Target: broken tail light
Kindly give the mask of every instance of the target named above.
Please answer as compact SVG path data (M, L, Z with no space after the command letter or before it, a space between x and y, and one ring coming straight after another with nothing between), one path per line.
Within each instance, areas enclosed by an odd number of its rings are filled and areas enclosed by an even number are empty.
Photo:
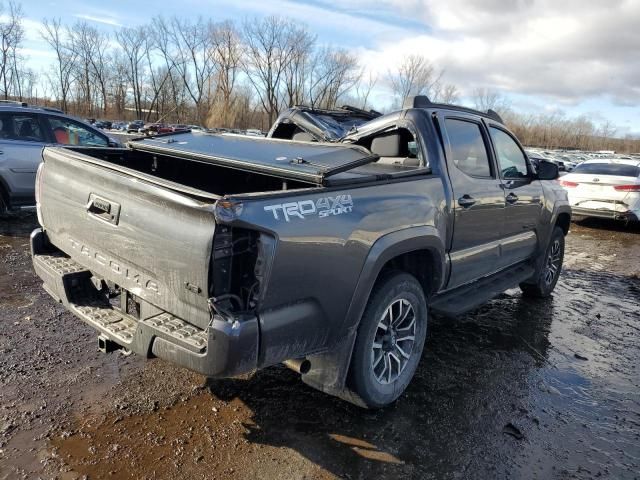
M243 203L222 198L216 202L215 207L214 215L218 223L227 223L232 221L236 219L241 215L243 208Z

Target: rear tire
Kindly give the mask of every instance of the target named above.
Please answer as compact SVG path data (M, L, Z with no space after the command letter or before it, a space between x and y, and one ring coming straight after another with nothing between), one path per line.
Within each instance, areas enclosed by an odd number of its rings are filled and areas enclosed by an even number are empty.
M421 285L411 274L396 272L384 277L377 282L371 294L360 323L352 357L349 376L349 386L365 405L371 408L379 408L387 405L396 400L404 391L413 377L421 356L426 336L427 322L427 309L426 300Z
M0 216L8 216L9 212L8 205L5 200L5 192L2 186L0 184Z
M556 285L562 269L563 259L564 255L565 239L564 232L561 227L556 226L552 234L549 244L545 253L544 263L539 271L531 281L525 283L521 283L520 286L524 296L536 298L545 298L551 295Z

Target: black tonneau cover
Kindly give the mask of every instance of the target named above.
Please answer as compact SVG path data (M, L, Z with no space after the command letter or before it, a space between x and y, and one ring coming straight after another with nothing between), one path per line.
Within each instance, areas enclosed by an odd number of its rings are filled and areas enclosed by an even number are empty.
M359 146L354 145L301 142L227 134L206 134L182 132L146 138L140 138L129 141L128 145L131 149L195 160L247 171L252 171L284 178L323 185L327 177L377 160L378 156Z

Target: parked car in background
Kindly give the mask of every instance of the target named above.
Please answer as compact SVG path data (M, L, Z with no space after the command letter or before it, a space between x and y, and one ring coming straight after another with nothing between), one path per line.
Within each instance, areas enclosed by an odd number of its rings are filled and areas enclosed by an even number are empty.
M111 129L112 127L112 122L108 120L98 120L92 125L96 128L105 129Z
M263 137L266 135L261 130L257 129L247 129L245 133L245 134L249 136Z
M640 160L616 159L599 159L585 161L579 165L570 173L562 177L559 183L567 190L570 203L575 217L597 217L628 221L638 221L640 217Z
M173 124L172 126L171 124L172 131L180 131L189 130L190 128L188 125L184 124Z
M129 133L138 133L140 129L144 128L144 122L141 120L135 120L133 121L128 123L126 127L126 132Z
M191 130L193 132L206 132L206 129L203 127L196 125L187 125L187 128Z
M145 125L139 132L147 134L157 134L173 132L173 128L167 124L155 122L156 123L152 123Z
M65 114L60 110L48 107L30 106L24 103L1 102L0 107L0 213L35 207L35 180L37 168L42 159L42 147L55 144L94 147L108 147L121 146L117 141L108 137L105 133L90 125Z

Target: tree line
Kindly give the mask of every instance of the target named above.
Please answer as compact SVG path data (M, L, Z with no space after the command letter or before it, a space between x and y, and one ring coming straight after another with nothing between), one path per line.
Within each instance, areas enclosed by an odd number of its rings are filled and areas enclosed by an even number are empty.
M354 53L344 48L322 44L307 26L286 17L274 16L246 19L242 21L154 17L145 25L115 28L112 32L101 30L82 19L67 25L58 18L43 18L40 35L54 54L54 61L48 70L39 75L27 66L29 60L19 53L24 42L23 11L20 3L13 0L6 4L0 2L0 95L5 99L16 99L58 107L67 112L84 117L157 121L172 123L197 123L208 127L257 128L267 129L284 108L302 104L317 108L332 108L346 103L364 109L372 109L371 94L378 86L392 93L392 108L400 107L408 96L422 94L442 103L460 103L460 89L444 80L444 71L432 63L426 55L408 55L400 59L397 66L379 75L372 74ZM528 115L515 112L499 93L485 89L476 89L469 98L480 109L492 108L502 113L507 123L526 144L546 147L593 148L640 151L640 141L636 138L614 138L615 131L610 123L597 125L586 117L569 119L557 114Z

